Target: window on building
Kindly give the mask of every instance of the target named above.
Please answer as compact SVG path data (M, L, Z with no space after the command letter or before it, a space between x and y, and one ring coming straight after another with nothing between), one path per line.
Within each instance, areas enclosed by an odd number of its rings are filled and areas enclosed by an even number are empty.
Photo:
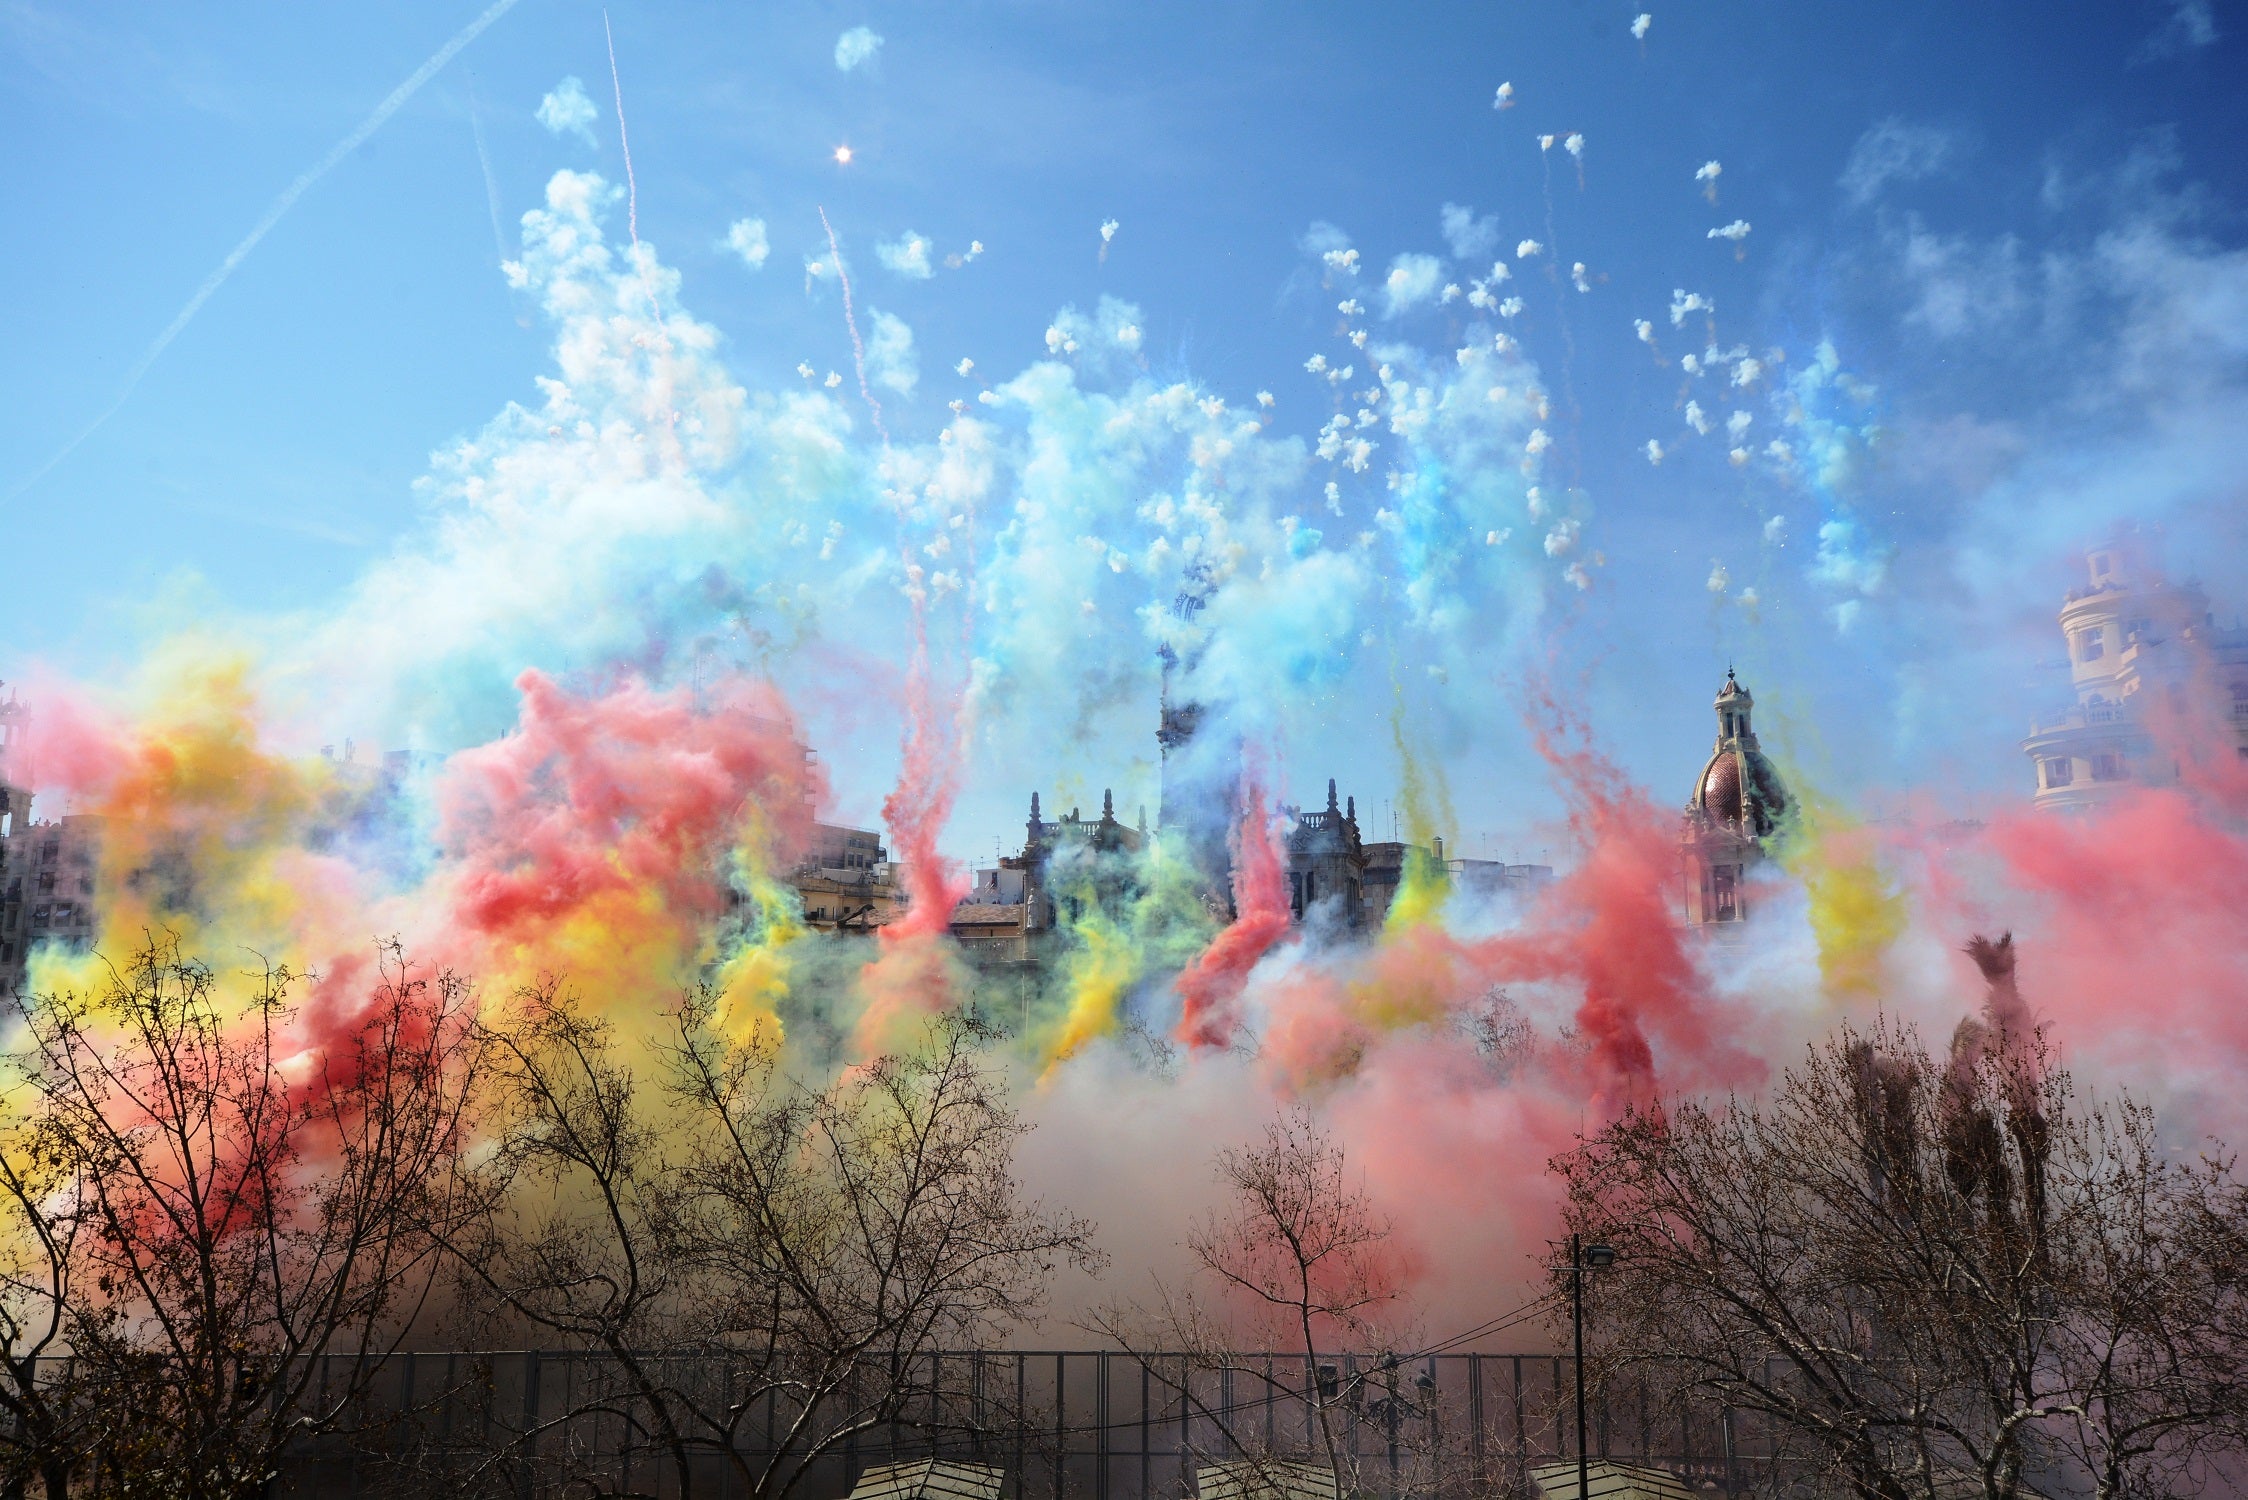
M2041 762L2043 785L2048 789L2068 786L2073 778L2073 761L2066 757L2047 758Z
M1713 869L1711 883L1712 904L1711 919L1720 922L1737 920L1738 912L1737 872L1734 867L1720 866Z
M2127 773L2124 757L2120 753L2108 752L2092 756L2092 776L2095 781L2112 781L2126 779Z
M2087 662L2100 659L2104 654L2104 639L2102 631L2096 628L2077 632L2076 639L2078 660Z

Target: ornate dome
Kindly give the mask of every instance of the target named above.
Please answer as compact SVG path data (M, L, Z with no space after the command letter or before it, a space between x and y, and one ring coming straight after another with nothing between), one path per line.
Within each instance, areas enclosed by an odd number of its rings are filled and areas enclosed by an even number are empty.
M1697 805L1711 817L1728 822L1739 822L1741 815L1741 777L1738 757L1733 752L1723 751L1714 756L1705 769L1701 782Z
M1789 801L1776 769L1759 749L1749 720L1754 698L1730 671L1714 702L1720 728L1711 758L1706 762L1688 804L1690 814L1760 840L1773 832Z

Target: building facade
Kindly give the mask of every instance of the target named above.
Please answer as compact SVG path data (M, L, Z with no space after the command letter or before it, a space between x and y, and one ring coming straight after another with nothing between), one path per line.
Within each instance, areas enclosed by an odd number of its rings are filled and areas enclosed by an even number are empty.
M2172 585L2163 581L2131 540L2123 538L2087 553L2088 587L2068 593L2057 616L2068 654L2072 704L2034 722L2021 747L2035 768L2034 806L2068 815L2096 809L2130 787L2172 785L2180 775L2175 740L2195 733L2195 719L2220 718L2238 754L2248 757L2248 629L2216 627L2204 592L2195 584Z
M1713 750L1696 781L1684 814L1680 836L1684 919L1690 927L1718 927L1745 921L1749 914L1748 877L1766 856L1766 846L1787 810L1788 798L1777 772L1759 748L1752 724L1753 697L1730 670L1713 703L1719 725Z

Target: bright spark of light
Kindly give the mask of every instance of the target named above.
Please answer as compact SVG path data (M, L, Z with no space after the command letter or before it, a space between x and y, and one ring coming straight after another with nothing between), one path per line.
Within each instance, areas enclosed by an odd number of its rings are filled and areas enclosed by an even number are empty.
M852 149L847 145L838 145L833 154L833 158L838 165L848 165L853 157Z

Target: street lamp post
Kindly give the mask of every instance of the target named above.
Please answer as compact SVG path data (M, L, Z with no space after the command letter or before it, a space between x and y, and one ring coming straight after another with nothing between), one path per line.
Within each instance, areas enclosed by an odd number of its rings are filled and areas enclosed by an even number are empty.
M1583 1279L1586 1269L1603 1269L1613 1264L1616 1257L1613 1248L1605 1244L1583 1245L1579 1235L1572 1234L1570 1242L1572 1307L1574 1336L1576 1417L1578 1453L1578 1500L1589 1500L1589 1462L1587 1436L1587 1410L1584 1360Z

